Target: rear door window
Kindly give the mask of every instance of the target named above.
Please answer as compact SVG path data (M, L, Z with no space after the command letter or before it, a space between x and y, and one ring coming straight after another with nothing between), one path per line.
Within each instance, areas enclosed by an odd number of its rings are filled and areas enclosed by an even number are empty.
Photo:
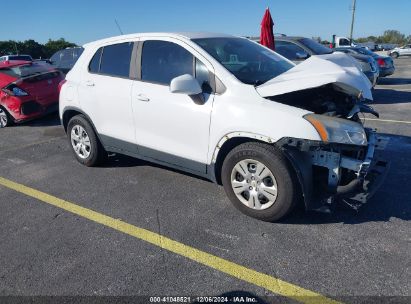
M99 73L102 74L127 78L129 78L130 72L130 65L133 47L134 47L134 42L127 42L125 43L117 44L106 46L103 48L100 65Z
M156 83L164 85L170 85L172 79L179 76L186 74L194 75L194 56L184 48L172 42L152 40L154 41L145 41L143 45L141 68L141 79L144 81Z

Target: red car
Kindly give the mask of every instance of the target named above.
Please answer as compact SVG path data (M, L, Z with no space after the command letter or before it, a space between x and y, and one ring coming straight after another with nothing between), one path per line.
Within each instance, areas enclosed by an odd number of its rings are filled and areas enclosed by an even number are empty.
M0 62L0 127L5 127L15 122L17 123L33 119L58 110L59 90L59 84L64 78L63 74L55 69L51 65L41 62L15 61Z

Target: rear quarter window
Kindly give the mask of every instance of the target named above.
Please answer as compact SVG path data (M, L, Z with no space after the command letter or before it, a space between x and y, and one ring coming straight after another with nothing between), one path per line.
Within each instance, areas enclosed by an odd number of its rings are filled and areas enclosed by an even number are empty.
M89 71L92 73L99 73L100 67L100 62L102 51L103 48L99 48L95 54L94 55L89 65Z

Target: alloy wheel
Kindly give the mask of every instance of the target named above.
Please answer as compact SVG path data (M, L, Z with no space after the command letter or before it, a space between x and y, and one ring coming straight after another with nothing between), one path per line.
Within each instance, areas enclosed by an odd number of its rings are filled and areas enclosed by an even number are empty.
M1 107L0 109L0 128L2 128L6 127L8 123L8 119L7 114Z
M72 146L74 150L78 157L82 158L80 159L85 159L89 157L91 152L91 146L90 139L86 131L83 127L79 125L76 125L72 128L70 137Z

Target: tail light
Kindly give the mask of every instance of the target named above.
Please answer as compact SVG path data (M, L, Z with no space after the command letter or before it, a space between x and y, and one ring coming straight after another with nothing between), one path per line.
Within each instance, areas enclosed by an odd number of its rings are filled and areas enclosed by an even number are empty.
M60 82L58 86L58 92L60 93L63 86L67 81L68 80L64 79L61 81Z
M2 91L11 96L27 96L29 95L27 92L20 88L14 83L11 84L2 89Z
M385 59L379 58L377 61L379 66L381 67L385 67L386 65L385 61L383 60Z

